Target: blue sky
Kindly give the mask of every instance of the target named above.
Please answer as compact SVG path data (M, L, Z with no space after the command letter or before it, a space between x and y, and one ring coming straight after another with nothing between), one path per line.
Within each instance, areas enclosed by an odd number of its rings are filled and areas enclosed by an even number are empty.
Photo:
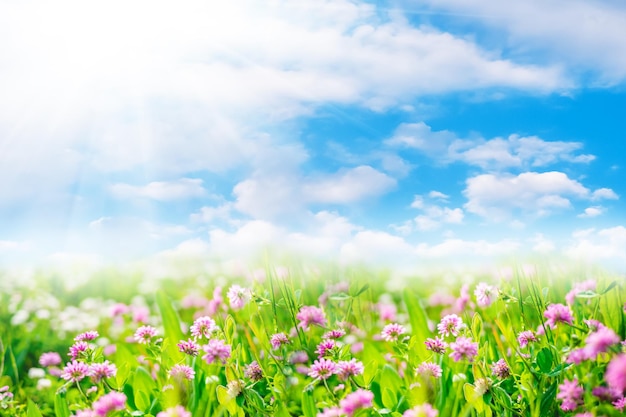
M57 2L0 0L0 263L78 260L101 262L196 256L247 257L264 248L349 261L367 261L415 265L426 262L539 255L566 259L600 261L626 271L626 216L624 175L626 163L626 7L619 1L531 0L510 5L494 0L442 0L370 2L335 0L205 2L188 0L174 4L162 1Z

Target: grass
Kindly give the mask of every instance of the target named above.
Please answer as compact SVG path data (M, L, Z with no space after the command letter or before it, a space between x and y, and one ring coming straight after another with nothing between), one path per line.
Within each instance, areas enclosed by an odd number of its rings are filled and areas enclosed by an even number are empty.
M246 415L299 416L496 416L621 415L624 387L606 368L618 369L626 336L623 278L597 270L591 283L578 271L546 268L525 276L520 270L507 277L477 276L466 282L447 282L440 278L414 278L390 288L391 275L373 269L326 267L319 270L295 267L286 272L267 267L253 280L241 276L165 279L146 284L140 275L127 276L115 271L102 272L80 285L68 286L61 277L40 276L29 285L4 283L0 306L0 388L0 415L5 416L242 416ZM75 381L61 375L70 360L68 350L77 343L74 338L86 331L99 333L75 359L95 370L94 364L111 364L111 375L100 380L89 374ZM191 336L190 326L201 316L209 316L217 326L208 336ZM462 323L451 335L442 334L437 326L445 316L455 314ZM547 310L559 305L572 317L550 323ZM134 336L141 325L156 329L156 335L139 344ZM58 352L62 363L44 366L38 362L44 352ZM324 317L307 326L302 316L308 305ZM199 345L197 357L180 351L179 342L189 340ZM426 340L438 338L448 346L440 353L427 349ZM190 379L172 377L172 369L183 364L194 376ZM209 341L224 347L223 360L210 355ZM464 341L478 346L477 352L453 353ZM311 373L324 361L330 368L328 378ZM517 336L527 330L535 340L522 347ZM273 336L283 333L289 342L273 347ZM480 299L475 292L481 282L489 293ZM242 286L240 297L228 294L234 284ZM391 335L386 331L392 328L399 330Z

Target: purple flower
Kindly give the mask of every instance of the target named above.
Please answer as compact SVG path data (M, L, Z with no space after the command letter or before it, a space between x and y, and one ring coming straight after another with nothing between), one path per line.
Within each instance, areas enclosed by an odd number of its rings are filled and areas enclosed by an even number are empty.
M499 378L505 379L506 378L510 375L510 369L508 365L504 359L501 359L496 362L494 362L491 366L493 375Z
M195 371L190 367L186 365L178 364L179 365L174 365L171 369L169 373L172 378L181 381L184 379L188 380L192 380L195 375Z
M323 339L339 339L344 336L345 336L346 332L345 330L341 329L336 329L325 333L323 337Z
M110 378L116 375L117 369L115 364L113 364L108 361L103 361L105 362L91 364L89 368L89 375L96 384L105 378Z
M388 342L394 342L398 340L399 336L406 333L405 327L399 324L395 323L387 324L383 329L381 333L382 338Z
M138 328L134 334L134 338L138 343L143 344L148 344L152 338L156 336L157 332L156 328L146 325Z
M315 352L317 353L319 358L325 357L326 356L332 354L332 350L336 347L336 343L334 340L326 339L328 340L323 340L319 343Z
M337 374L341 380L347 380L349 377L359 375L364 372L364 368L363 363L353 358L349 361L339 361L337 364Z
M327 379L338 372L338 367L336 363L331 360L327 359L319 359L314 361L308 374L310 377L318 379Z
M606 370L605 375L605 380L610 388L614 389L620 393L623 393L626 388L626 354L621 354L614 357L609 363Z
M307 330L310 325L316 325L322 327L326 326L326 319L323 310L317 307L313 306L302 306L296 317L300 322L298 326Z
M179 351L191 356L197 356L199 352L199 346L197 343L190 339L186 341L181 340L177 345L179 349Z
M595 332L589 335L586 340L586 345L584 349L586 356L590 359L595 359L599 353L606 352L610 346L617 344L621 341L619 336L611 329L606 327L602 327Z
M438 337L434 338L436 339L429 338L424 342L426 346L427 349L431 351L439 354L443 354L448 346L448 344L442 339Z
M359 389L347 395L345 398L340 401L339 405L342 411L348 416L352 416L357 410L371 408L374 395L370 390Z
M550 304L544 313L544 315L547 319L546 324L552 328L556 328L556 323L565 323L571 325L573 324L573 314L571 310L568 306L561 304Z
M612 404L618 411L622 412L626 406L626 399L625 397L621 397L612 403Z
M253 361L245 367L244 372L244 376L248 378L253 381L259 381L263 379L263 372L259 364L255 361Z
M205 338L210 338L211 334L218 328L215 322L211 317L207 316L203 316L196 319L190 328L191 333L193 337L198 338L207 337Z
M571 305L575 303L574 302L576 295L582 292L586 291L595 290L596 288L596 282L593 280L588 280L586 281L574 284L573 288L565 297L567 304Z
M238 310L242 308L250 301L251 297L251 293L249 289L242 287L238 285L232 285L228 291L227 296L229 300L231 308L234 310Z
M66 365L61 376L65 380L73 382L77 382L83 379L88 375L90 370L88 365L82 362L74 360Z
M86 356L89 350L90 350L90 346L87 342L83 341L79 341L70 346L69 350L69 354L72 360L75 360L83 356Z
M208 345L203 346L203 350L207 353L201 358L209 364L219 361L223 364L225 364L227 359L231 356L231 346L226 344L221 340L217 339L213 339L208 341Z
M562 400L561 409L564 411L572 411L576 409L580 404L581 400L581 395L583 394L584 390L579 384L578 380L576 378L572 381L566 380L558 387L559 391L556 398Z
M97 400L93 404L93 409L96 415L96 416L105 417L109 413L115 411L119 411L124 410L127 398L123 393L113 391L109 393L104 395Z
M610 402L617 400L622 395L615 390L608 387L602 386L597 386L592 389L592 394L601 401Z
M90 341L95 340L98 336L99 338L99 333L96 331L87 331L76 336L74 340L77 342L86 341Z
M466 359L471 362L478 352L478 343L472 342L471 338L462 337L458 337L456 341L451 343L450 346L453 352L449 355L457 362L465 358Z
M191 413L184 408L183 406L179 405L178 406L170 408L169 408L164 411L159 412L156 417L191 417Z
M435 363L431 362L422 362L416 369L416 373L424 377L427 377L431 376L437 378L441 377L442 373L442 368Z
M584 361L588 359L588 357L584 349L580 348L581 349L575 349L571 350L565 360L566 363L576 364L578 365L580 364Z
M61 364L62 360L60 355L56 352L46 352L41 355L39 359L39 364L44 367L55 366Z
M270 343L272 347L272 349L276 350L280 348L283 345L289 344L291 342L290 341L286 334L282 333L277 333L273 335L272 335L270 339Z
M528 330L527 331L523 331L519 333L517 339L521 349L522 348L526 347L529 343L530 342L536 342L537 338L533 332L534 331Z
M494 287L483 282L480 282L476 287L474 294L477 300L477 305L481 307L487 307L491 305L493 301L498 295L498 288Z
M461 318L455 314L451 314L443 317L439 324L437 326L439 333L444 336L448 336L452 335L456 337L459 333L463 326L463 323Z

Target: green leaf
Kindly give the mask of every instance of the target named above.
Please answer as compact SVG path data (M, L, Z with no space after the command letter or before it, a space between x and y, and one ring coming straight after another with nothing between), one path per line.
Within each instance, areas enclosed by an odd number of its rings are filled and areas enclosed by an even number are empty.
M424 341L430 336L427 323L428 319L426 313L417 296L408 288L403 291L403 298L406 305L409 316L412 332L414 336L419 340ZM426 357L428 353L424 344L418 342L415 346L416 353L419 359L422 360Z
M602 295L603 295L607 293L612 290L612 289L618 285L617 281L613 281L601 294Z
M472 323L471 327L473 336L477 339L481 337L480 336L482 332L483 326L483 321L480 315L481 314L475 313L472 319Z
M180 320L167 295L163 290L159 290L156 294L156 300L160 313L165 333L165 338L169 339L168 343L165 344L165 351L163 356L168 358L172 364L180 362L183 358L183 354L178 349L176 345L180 340L184 339L184 335L181 329Z
M138 367L133 378L133 391L136 408L145 412L149 409L151 404L150 400L150 396L155 386L154 381L148 371L142 367Z
M317 414L317 410L312 390L306 389L302 393L302 411L305 417L315 417Z
M226 339L229 344L232 344L235 336L236 324L234 319L230 314L226 316L225 321L224 328L224 332Z
M398 405L396 393L391 389L383 385L382 396L382 402L385 407L389 409L393 409Z
M31 400L29 398L28 402L27 411L26 417L43 417L39 409L35 403Z
M540 370L544 373L549 373L552 369L553 359L553 355L551 351L548 347L543 347L537 355L537 360L536 360Z
M387 364L385 364L381 372L380 382L381 386L387 388L391 389L395 391L400 391L403 385L403 381L394 368Z
M353 296L353 297L357 297L368 290L370 287L370 285L368 284L364 284Z
M69 417L70 413L66 398L66 392L63 388L63 390L57 392L54 401L54 408L56 417Z

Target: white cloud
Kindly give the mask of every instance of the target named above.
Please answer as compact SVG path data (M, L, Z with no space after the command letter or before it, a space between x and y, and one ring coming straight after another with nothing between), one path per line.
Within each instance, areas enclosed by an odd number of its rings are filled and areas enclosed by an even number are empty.
M605 199L611 199L615 200L619 199L619 197L612 189L606 188L602 188L595 190L592 194L592 201L595 201Z
M191 214L190 219L195 222L211 223L217 220L225 220L227 221L231 219L233 208L233 204L229 202L230 203L225 203L218 206L204 206L199 209L198 212Z
M110 193L116 198L125 199L143 198L161 201L169 201L185 199L204 196L206 193L202 179L182 178L174 181L152 182L144 186L137 186L121 183L111 185L109 188Z
M520 247L520 243L515 240L504 240L496 242L490 242L482 240L445 239L442 243L436 244L417 244L416 253L420 256L426 258L454 258L458 259L477 256L483 258L488 258L505 255L509 255L513 253Z
M446 201L449 199L449 196L441 192L434 190L429 192L428 197L432 199L437 199L441 200Z
M24 251L29 250L31 246L29 242L24 241L8 240L0 240L0 253L3 252Z
M395 179L369 166L359 166L354 168L341 170L336 173L305 177L296 170L278 173L267 174L261 173L237 184L233 190L236 200L234 207L239 211L255 218L264 219L274 219L285 215L302 216L307 206L311 204L350 204L380 195L395 187L396 183Z
M626 271L626 227L622 225L598 230L594 229L587 229L583 231L577 231L572 234L572 241L564 249L565 254L571 258L577 261L583 260L593 262L607 262L619 268L623 271Z
M538 0L530 0L511 4L494 0L478 0L469 2L462 0L429 0L430 5L435 9L448 11L458 18L469 20L475 20L499 30L498 38L505 42L503 46L511 49L514 55L519 56L540 55L543 62L561 63L570 67L574 71L587 70L597 74L596 83L617 83L626 79L626 9L621 1L554 0L549 2Z
M405 233L414 228L420 231L429 231L437 229L443 224L459 224L463 222L464 216L464 211L460 208L453 208L445 207L429 202L421 195L415 195L410 207L421 211L420 215L416 216L413 220L414 225L409 228L410 223L406 223L400 228ZM428 198L432 200L447 201L450 197L438 191L432 191L428 193Z
M319 178L313 179L303 186L303 192L306 200L316 203L345 204L355 202L368 197L379 195L395 187L396 183L395 179L368 166L360 166L355 168L344 170L332 175Z
M516 209L541 215L549 214L552 210L567 208L571 206L570 198L586 199L589 195L589 190L577 181L570 179L565 173L553 171L541 173L533 172L527 172L514 176L508 174L499 176L492 174L483 174L468 179L466 188L463 193L468 200L464 207L469 212L496 220L506 218Z
M530 239L530 242L533 243L532 250L539 253L550 253L555 251L556 247L555 243L551 239L547 238L544 234L540 233L536 233L534 237Z
M504 138L495 138L488 140L482 138L466 139L459 138L455 133L446 130L435 131L423 122L417 123L406 123L399 125L392 137L386 140L386 144L390 146L416 149L435 159L441 163L449 163L459 161L486 169L537 167L547 166L561 161L575 163L588 163L594 160L595 156L587 154L576 154L584 146L581 142L547 141L535 136L524 137L514 134Z
M605 211L604 207L600 206L591 206L593 207L588 207L584 210L585 211L577 216L578 217L583 218L587 218L596 217L600 215Z
M427 27L413 27L402 17L391 16L369 4L339 0L266 3L259 1L209 3L191 0L172 8L166 1L109 1L106 5L70 0L52 3L36 0L28 2L1 2L0 25L5 35L0 38L0 136L6 139L0 163L0 174L13 191L37 196L43 191L57 193L68 190L78 175L138 170L146 167L172 176L201 171L224 172L244 165L256 155L260 133L284 120L304 115L325 104L351 104L379 109L407 102L420 95L487 88L512 88L547 93L570 85L559 68L520 64L500 58L497 52L485 51L469 40ZM395 161L386 161L391 169L406 170ZM77 155L58 155L66 150Z

